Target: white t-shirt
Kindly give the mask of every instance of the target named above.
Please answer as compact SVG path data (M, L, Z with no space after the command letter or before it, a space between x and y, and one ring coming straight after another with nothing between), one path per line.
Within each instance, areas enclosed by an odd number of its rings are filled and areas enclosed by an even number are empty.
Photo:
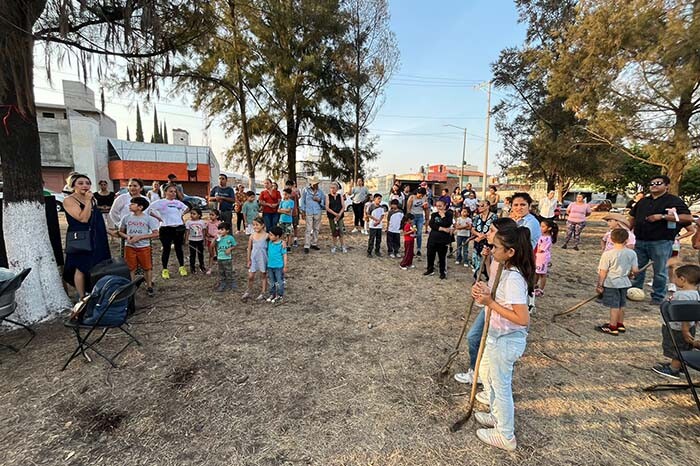
M403 218L403 212L399 211L394 212L390 211L389 214L388 231L392 233L401 233L401 222Z
M159 223L157 219L145 214L137 216L133 214L129 214L122 218L119 228L129 236L144 235L150 234L159 229ZM148 247L150 243L148 239L143 239L134 243L125 243L125 247L140 248Z
M504 268L501 275L499 285L496 291L495 298L497 303L511 310L515 304L528 305L528 288L527 283L522 275L518 270L513 268L509 269ZM527 331L527 326L518 325L507 319L496 312L492 310L490 320L489 335L497 337L518 331Z
M598 268L600 270L606 270L608 273L604 281L603 286L609 288L626 288L631 287L631 282L628 275L633 268L637 268L638 264L636 253L627 247L622 249L613 249L602 253Z
M465 218L460 216L455 218L455 225L462 227L467 225L472 226L472 220L468 217ZM471 237L471 230L467 229L460 229L456 231L456 236L461 237Z
M128 192L116 197L109 212L109 217L114 225L120 225L122 219L126 216L131 214L129 207L132 197ZM145 215L149 215L151 207L149 206L144 212ZM141 195L138 196L141 197L148 201L148 197Z
M174 200L161 199L151 204L150 208L160 217L162 225L166 227L183 225L182 217L188 208L184 203L176 199Z
M201 220L188 220L185 225L187 230L190 232L188 237L189 241L204 241L204 233L207 227L206 221L199 219Z
M384 209L380 206L371 210L370 216L381 220L378 222L371 218L369 219L370 229L382 229L383 225L382 226L382 221L384 213Z

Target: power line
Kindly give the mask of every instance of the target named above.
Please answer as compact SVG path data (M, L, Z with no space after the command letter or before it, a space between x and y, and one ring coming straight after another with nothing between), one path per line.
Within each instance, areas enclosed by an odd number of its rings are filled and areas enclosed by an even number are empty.
M468 116L429 116L407 115L383 114L378 114L377 116L388 118L418 119L435 120L466 120L464 119L473 120L482 120L486 117Z
M405 79L414 80L442 81L448 82L461 83L479 83L485 81L484 79L463 79L448 77L442 77L419 75L397 73L394 76Z

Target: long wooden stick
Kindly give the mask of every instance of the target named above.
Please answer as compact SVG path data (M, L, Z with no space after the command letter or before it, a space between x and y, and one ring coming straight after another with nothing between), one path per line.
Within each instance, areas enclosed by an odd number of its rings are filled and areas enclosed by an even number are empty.
M469 326L469 322L475 303L474 299L472 297L468 310L464 324L454 349L447 358L447 360L438 373L438 377L444 377L449 371L456 357L460 352L460 348L467 330ZM482 274L485 267L485 260L482 260L480 267L477 274L477 282Z
M600 295L596 293L595 295L588 298L578 303L562 312L554 314L552 317L552 322L555 322L556 318L562 316L570 314L592 301L600 297ZM652 265L651 261L640 269L638 273L642 272Z
M484 327L482 333L480 344L474 371L472 386L468 408L466 413L451 426L451 431L456 432L461 429L471 416L473 412L477 389L480 364L482 359L484 350L486 345L486 340L490 324L491 308L487 306L485 317ZM491 298L495 299L496 293L500 280L503 269L503 264L499 264L499 266L493 285L491 292Z

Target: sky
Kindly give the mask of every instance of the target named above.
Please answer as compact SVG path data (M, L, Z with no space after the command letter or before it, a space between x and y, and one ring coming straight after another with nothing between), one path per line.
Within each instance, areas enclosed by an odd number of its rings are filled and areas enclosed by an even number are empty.
M490 66L504 47L521 45L525 35L524 26L517 22L518 15L513 0L439 0L432 2L421 0L390 0L391 28L395 32L400 52L400 67L386 88L384 103L370 127L371 134L379 136L379 158L372 165L372 173L380 175L417 172L421 165L441 163L455 165L461 164L464 130L446 126L467 127L466 162L482 168L484 163L487 98L485 86L478 86L491 78ZM169 130L180 127L189 131L192 145L204 145L207 141L221 162L230 141L214 120L208 133L204 132L205 120L202 114L191 109L186 98L163 95L155 101L161 123L165 119ZM127 125L133 140L135 133L135 111L137 100L140 104L146 141L151 137L153 116L151 107L144 108L144 98L136 98L105 89L106 113L117 121L119 137L126 138ZM47 80L41 48L36 49L35 89L37 102L62 103L61 79L78 79L76 71L66 64L52 67L52 83ZM489 173L494 174L498 171L496 157L500 147L500 137L495 131L492 118L489 149ZM93 78L87 83L95 92L99 104L99 82ZM495 90L492 95L492 107L502 94Z

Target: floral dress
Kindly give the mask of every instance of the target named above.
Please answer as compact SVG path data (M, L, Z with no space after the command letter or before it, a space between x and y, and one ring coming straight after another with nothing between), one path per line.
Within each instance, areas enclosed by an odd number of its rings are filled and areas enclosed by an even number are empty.
M494 214L490 212L485 220L481 215L475 215L472 224L472 234L486 234L489 230L492 223L498 217ZM483 258L481 254L484 246L487 245L487 239L482 240L474 243L474 248L472 254L472 262L473 262L475 271L479 270Z

